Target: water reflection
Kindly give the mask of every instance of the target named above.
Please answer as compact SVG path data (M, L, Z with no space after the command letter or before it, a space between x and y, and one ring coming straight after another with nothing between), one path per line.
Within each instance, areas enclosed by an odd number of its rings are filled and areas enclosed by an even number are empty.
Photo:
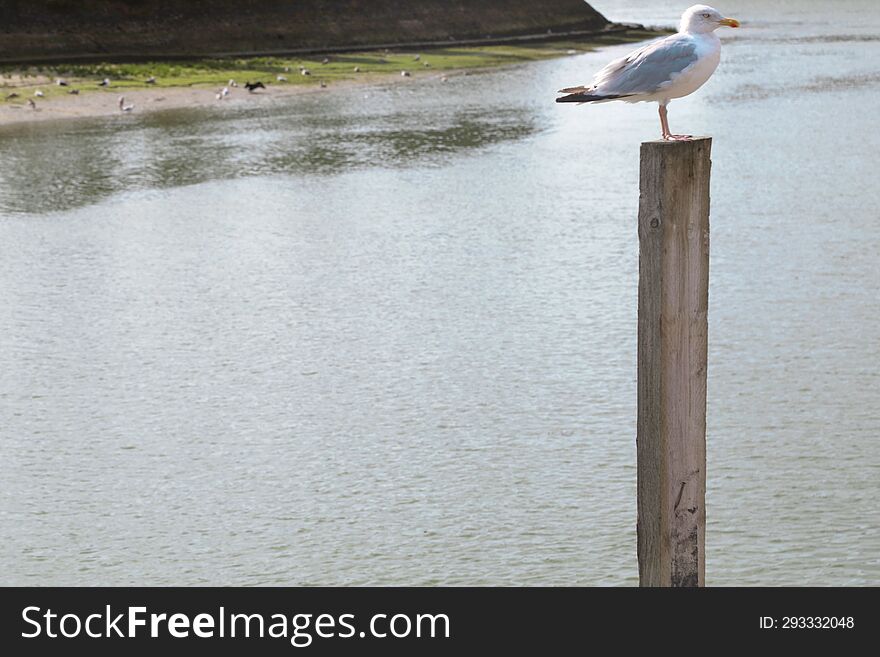
M43 213L90 205L123 191L174 187L243 176L285 174L296 175L331 174L366 166L395 167L418 161L428 165L456 152L479 149L495 143L522 138L537 130L534 117L525 109L450 108L449 102L433 109L412 111L398 97L393 104L372 103L351 104L351 92L342 95L342 107L328 107L337 97L327 94L320 99L291 97L267 107L251 107L225 111L213 109L167 111L141 116L124 124L116 118L84 122L45 123L7 128L0 145L4 166L0 176L0 213Z

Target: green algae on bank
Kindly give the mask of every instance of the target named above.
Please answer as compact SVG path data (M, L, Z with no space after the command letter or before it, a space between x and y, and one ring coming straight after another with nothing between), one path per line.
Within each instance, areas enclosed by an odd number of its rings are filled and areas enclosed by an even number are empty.
M38 90L43 94L42 100L63 96L75 89L82 93L104 91L118 92L156 88L200 88L223 87L234 79L240 86L249 81L279 86L296 85L332 85L341 81L366 80L406 72L407 76L415 78L430 74L506 66L586 52L608 45L645 40L657 36L657 32L645 30L629 30L624 32L593 36L588 40L571 40L518 45L462 46L424 49L419 51L381 51L288 57L265 57L168 61L150 61L134 63L56 64L25 67L15 66L0 67L0 93L8 104L22 104ZM109 88L99 87L97 83L106 78L112 82ZM57 85L58 79L66 81L66 86Z

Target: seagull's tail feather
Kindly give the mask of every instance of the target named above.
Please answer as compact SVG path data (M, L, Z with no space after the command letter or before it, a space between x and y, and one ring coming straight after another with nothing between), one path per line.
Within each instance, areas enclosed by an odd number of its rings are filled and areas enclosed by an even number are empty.
M574 87L560 90L560 92L569 94L555 99L557 103L565 103L572 102L577 103L598 102L611 100L628 97L631 94L599 94L592 92L588 89L581 87Z

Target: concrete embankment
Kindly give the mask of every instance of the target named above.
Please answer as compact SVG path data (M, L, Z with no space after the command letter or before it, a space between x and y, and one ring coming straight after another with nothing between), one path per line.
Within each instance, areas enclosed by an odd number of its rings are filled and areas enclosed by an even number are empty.
M0 4L0 62L17 63L263 55L347 50L409 45L423 47L433 44L500 42L557 35L596 33L615 26L583 0L186 0L10 0Z

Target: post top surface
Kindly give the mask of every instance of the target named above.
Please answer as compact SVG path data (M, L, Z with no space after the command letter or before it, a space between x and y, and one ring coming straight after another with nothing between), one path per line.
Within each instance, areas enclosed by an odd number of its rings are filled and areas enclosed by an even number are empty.
M691 139L685 141L663 140L665 139L651 140L642 142L642 145L660 145L672 147L678 146L679 147L707 142L711 142L713 137L707 136L696 136Z

